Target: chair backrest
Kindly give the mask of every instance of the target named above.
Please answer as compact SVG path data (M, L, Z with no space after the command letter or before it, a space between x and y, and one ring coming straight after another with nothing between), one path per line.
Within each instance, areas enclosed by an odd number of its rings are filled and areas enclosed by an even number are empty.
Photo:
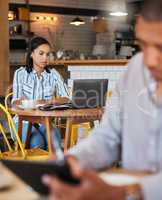
M17 130L15 124L9 111L6 107L1 104L0 105L0 110L6 115L7 121L11 132L12 129L12 133L16 134L15 135L16 141L16 150L12 148L9 142L5 132L3 128L2 124L0 124L0 132L1 132L4 139L8 147L9 151L1 152L0 150L0 158L6 159L10 159L27 160L39 160L45 161L43 160L48 160L50 156L49 152L46 151L42 149L37 148L31 149L26 149L24 144L22 144L22 143Z
M10 99L13 94L13 92L8 93L5 97L5 107L8 111L8 105L12 104L11 103L11 100Z
M9 142L4 129L2 124L0 122L0 131L3 137L5 142L6 142L7 148L8 146L9 151L12 151L12 146L11 148L10 142Z
M78 124L74 124L73 123L71 132L70 137L70 148L77 144L79 141L80 140L81 142L81 139L85 139L89 134L91 129L90 123L89 122L85 122L85 123Z
M7 119L10 130L13 130L14 134L15 134L16 140L22 154L22 158L24 158L25 160L26 155L25 150L22 143L20 138L18 134L18 132L15 125L11 115L7 109L6 108L6 107L1 104L0 103L0 108L2 112L6 114ZM4 130L2 124L0 124L0 130L9 149L9 151L13 151L7 138Z
M12 91L6 95L5 98L4 102L6 110L8 111L8 108L11 107L11 97L13 96L13 92ZM10 122L11 123L10 121L8 122L10 133L13 133L12 132L11 126ZM11 134L11 138L14 140L13 137L13 135Z

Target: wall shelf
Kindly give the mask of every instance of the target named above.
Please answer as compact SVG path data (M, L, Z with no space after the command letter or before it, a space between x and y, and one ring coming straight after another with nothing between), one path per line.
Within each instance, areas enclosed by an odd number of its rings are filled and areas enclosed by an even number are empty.
M9 23L16 22L22 22L29 23L36 22L36 20L23 20L15 19L13 20L9 20Z

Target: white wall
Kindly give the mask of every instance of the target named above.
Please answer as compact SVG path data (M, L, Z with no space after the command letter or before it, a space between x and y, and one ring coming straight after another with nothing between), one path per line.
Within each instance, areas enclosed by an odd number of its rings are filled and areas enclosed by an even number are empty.
M96 65L92 67L93 66L84 65L84 67L80 65L72 66L69 65L68 68L69 73L70 71L70 79L68 79L68 87L72 88L73 84L73 81L77 79L107 79L109 80L108 89L109 91L113 91L115 87L116 83L119 79L122 74L127 70L127 68L124 64L123 66L119 65L112 66L110 65Z

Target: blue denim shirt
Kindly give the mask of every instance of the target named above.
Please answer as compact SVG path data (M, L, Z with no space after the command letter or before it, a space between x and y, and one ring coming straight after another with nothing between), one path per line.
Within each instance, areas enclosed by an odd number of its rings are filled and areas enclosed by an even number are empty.
M45 71L43 71L39 78L34 68L31 73L27 73L26 69L22 67L15 71L13 83L13 99L12 101L22 98L20 97L24 97L28 99L39 100L48 100L52 98L54 96L68 97L68 90L66 85L59 74L55 69L50 69L50 74Z

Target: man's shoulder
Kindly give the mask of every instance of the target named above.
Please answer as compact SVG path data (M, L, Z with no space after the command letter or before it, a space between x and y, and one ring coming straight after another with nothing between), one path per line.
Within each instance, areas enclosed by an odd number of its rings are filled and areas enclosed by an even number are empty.
M143 68L144 64L143 57L143 53L142 52L138 53L131 58L128 64L127 73L125 74L129 77L131 77L131 73L134 78L135 73L137 75L138 73L138 75L142 73Z
M125 87L131 84L130 83L132 84L134 81L136 76L138 76L138 78L140 78L142 73L143 63L143 53L139 53L132 57L133 58L129 61L126 73L123 74L120 78L118 83L119 87L127 88Z
M140 68L143 64L143 54L144 53L141 52L137 53L137 54L133 56L128 65L128 66L132 67L130 66L136 65L136 67L137 69L139 65Z

